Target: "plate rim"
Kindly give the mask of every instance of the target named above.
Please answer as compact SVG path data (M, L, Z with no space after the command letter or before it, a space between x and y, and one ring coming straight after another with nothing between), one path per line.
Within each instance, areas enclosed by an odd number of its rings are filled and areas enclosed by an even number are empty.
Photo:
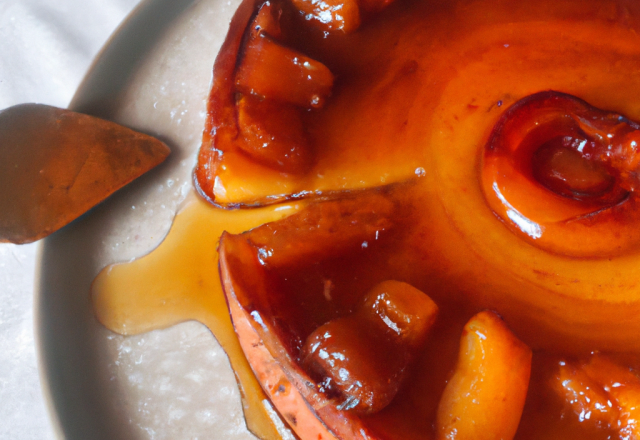
M91 62L67 108L74 111L88 114L106 119L113 112L126 84L152 48L158 37L188 9L202 0L140 0L138 4L129 12L107 39ZM46 335L49 329L45 323L46 310L44 300L47 290L44 280L46 274L47 252L52 246L54 233L37 244L33 296L33 323L37 370L44 404L53 432L54 438L62 440L75 440L69 424L64 422L61 414L64 410L57 401L52 385L55 378L50 365L52 356L47 352ZM115 87L108 84L114 80L108 75L102 75L103 71L124 59L127 63L127 74L118 80ZM130 43L141 38L145 41L140 45ZM151 25L152 29L144 29L144 24Z

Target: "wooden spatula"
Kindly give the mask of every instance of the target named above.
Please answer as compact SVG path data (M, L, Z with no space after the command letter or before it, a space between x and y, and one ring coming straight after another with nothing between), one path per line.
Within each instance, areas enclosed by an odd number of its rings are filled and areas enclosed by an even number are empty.
M67 110L39 104L22 104L0 111L0 242L27 243L40 239L66 225L122 187L164 161L170 152L169 148L159 140L111 122Z

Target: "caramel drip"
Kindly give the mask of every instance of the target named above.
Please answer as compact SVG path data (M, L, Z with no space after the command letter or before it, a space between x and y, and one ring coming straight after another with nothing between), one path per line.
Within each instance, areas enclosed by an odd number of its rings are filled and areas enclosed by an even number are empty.
M244 412L248 428L261 439L274 440L282 438L262 403L266 398L243 353L233 329L219 277L217 248L220 235L225 231L239 233L268 222L277 220L297 211L300 203L247 211L227 211L214 208L198 198L189 202L177 216L166 238L157 248L147 255L131 262L111 265L102 270L93 283L91 292L96 318L111 331L124 335L132 335L168 327L188 320L197 320L209 328L227 354L240 386Z

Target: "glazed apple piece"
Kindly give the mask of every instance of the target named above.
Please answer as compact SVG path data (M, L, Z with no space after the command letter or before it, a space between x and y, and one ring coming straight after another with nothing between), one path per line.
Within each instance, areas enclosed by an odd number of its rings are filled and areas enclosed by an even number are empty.
M607 428L617 433L620 439L631 440L640 438L640 378L629 369L615 363L610 358L596 352L588 360L576 363L565 361L559 363L555 385L558 392L581 422L592 424L592 428Z
M284 46L275 41L265 33L251 33L249 40L245 46L236 75L236 86L238 91L244 94L252 94L268 99L293 104L303 108L317 108L322 107L332 89L333 83L333 76L327 67L297 51Z
M565 361L559 361L558 370L553 382L555 390L568 405L575 416L581 423L592 425L598 428L609 428L614 426L619 417L619 407L612 402L610 397L601 385L593 379L580 367Z
M362 248L363 241L375 242L391 228L388 196L383 193L360 194L356 205L355 199L319 202L308 207L302 212L277 223L265 225L241 235L223 234L219 247L221 277L235 329L245 353L264 390L291 427L304 438L368 439L369 431L357 414L339 407L343 399L321 392L320 386L302 367L300 356L305 337L325 322L325 318L341 310L343 314L349 309L346 305L358 299L358 292L348 293L351 298L337 297L330 301L301 287L294 296L279 290L273 271L281 270L305 273L304 265L314 265L316 259L336 258ZM406 326L407 332L420 341L428 326L418 326L413 330ZM392 295L401 297L416 293L397 286ZM425 298L427 311L426 321L431 320L429 300ZM314 313L306 313L298 307L308 307ZM399 311L397 325L403 325ZM407 348L413 339L407 337ZM402 300L396 302L401 309Z
M380 411L392 401L405 377L409 365L423 346L437 315L438 307L428 296L408 284L396 281L386 281L374 287L366 296L353 314L333 320L317 328L306 340L302 349L302 364L306 370L320 385L322 392L328 395L337 395L340 400L337 409L350 410L360 414L371 414Z
M228 163L248 163L248 167L259 166L281 173L299 175L308 171L313 159L313 152L306 133L301 113L307 109L321 107L331 91L334 77L326 66L278 42L282 35L280 20L282 9L269 2L262 3L252 17L254 4L246 1L237 12L229 35L216 61L213 74L225 76L214 80L208 106L208 116L195 175L196 187L203 196L217 203L236 196L227 193L227 186L221 179L228 167L242 166ZM240 194L246 193L248 188L244 184L239 190ZM231 31L240 28L235 36ZM249 25L243 20L250 20Z
M322 31L331 33L334 32L351 33L357 30L361 23L359 3L355 0L329 0L325 1L305 0L291 0L293 5L307 22L312 26Z
M302 19L312 27L328 34L335 33L348 33L355 32L360 26L362 20L373 13L380 12L391 4L395 0L328 0L324 1L308 0L290 0L299 13Z
M374 193L367 194L357 193L345 194L338 200L315 204L312 209L306 209L295 217L295 220L266 224L252 231L248 239L253 247L257 250L260 263L272 268L291 267L308 264L309 261L320 261L371 241L376 241L380 235L389 231L393 226L392 218L396 208L395 203L384 194Z
M283 36L280 20L283 13L282 7L267 1L260 5L255 16L251 21L245 31L245 41L240 49L237 69L234 73L236 90L244 95L253 95L266 99L289 103L304 108L321 108L332 89L334 77L326 66L296 50L279 43Z
M640 139L640 125L619 114L600 110L573 96L556 92L543 92L522 99L505 112L496 126L485 149L483 169L483 182L485 195L491 207L512 230L546 250L574 256L607 256L624 253L640 244L640 234L637 227L640 217L637 194L640 157L637 150Z
M511 332L502 319L493 312L485 311L476 315L465 325L460 344L460 354L454 374L445 389L439 405L436 423L437 429L436 439L449 440L490 440L495 439L510 440L514 438L522 413L529 384L532 354L531 350Z
M309 169L312 159L312 152L305 131L299 109L291 105L284 104L273 100L263 99L250 95L246 95L239 98L237 105L238 124L242 140L239 144L240 148L250 156L266 166L287 173L300 174Z
M313 156L302 119L303 108L320 108L332 88L333 76L325 66L291 49L281 46L272 39L281 37L280 18L282 11L267 2L259 10L248 31L248 40L244 45L244 53L236 75L236 88L239 94L236 100L237 122L241 136L237 145L254 160L275 170L291 174L302 174L308 170Z

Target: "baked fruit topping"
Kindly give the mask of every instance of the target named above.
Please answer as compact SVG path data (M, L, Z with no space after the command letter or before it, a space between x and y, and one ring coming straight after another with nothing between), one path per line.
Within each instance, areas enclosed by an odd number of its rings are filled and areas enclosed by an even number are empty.
M301 351L303 368L320 384L319 389L328 396L335 395L339 398L338 410L350 410L363 414L375 413L387 406L395 396L411 362L423 345L436 318L438 307L428 296L408 284L395 281L386 281L376 286L366 295L354 313L328 322L320 326L308 336Z
M460 346L460 355L454 374L446 386L439 405L436 423L437 439L476 439L512 439L517 432L529 385L532 353L529 347L515 337L501 319L493 312L484 311L476 315L465 325Z
M248 1L237 15L230 35L216 62L214 83L209 100L208 117L195 176L196 185L202 195L217 203L230 204L244 201L228 199L225 184L221 179L228 167L233 170L245 161L265 167L276 172L298 176L308 171L313 161L313 149L306 132L303 113L323 106L333 87L334 76L326 66L281 42L283 35L280 23L283 9L270 2L262 3L255 13Z
M367 376L358 393L348 387L358 385L347 377L353 374L357 377L366 365L357 361L361 348L355 335L338 330L339 346L329 347L326 343L317 351L313 351L314 339L313 331L325 324L332 330L342 327L345 321L373 320L376 311L368 310L367 303L362 304L360 313L349 313L362 299L360 288L338 296L332 285L332 277L319 275L324 270L313 262L348 258L363 249L361 243L376 243L393 228L389 220L393 205L386 193L371 193L336 201L330 200L310 206L302 212L279 222L267 224L241 235L223 234L219 247L221 278L234 325L245 354L265 391L275 406L295 431L307 438L324 438L365 439L362 421L353 410L360 402L347 410L349 403L378 387L388 388ZM326 362L322 367L317 362L325 349L333 350L326 356L346 357L337 371ZM366 412L366 406L386 404L388 399L374 394L358 408ZM368 337L384 340L389 337L388 332L373 326ZM419 339L424 337L425 329L419 325L416 331L408 331ZM345 378L335 387L330 376L334 373ZM395 368L399 377L405 364L401 361ZM401 286L394 294L407 295L406 289ZM379 358L387 353L374 350L373 355ZM406 355L412 350L408 342L406 351L399 354ZM376 347L380 341L369 341Z
M236 105L237 109L238 126L242 140L239 144L239 148L249 156L258 160L271 168L285 172L298 174L308 170L312 160L312 154L299 109L294 106L272 100L259 98L249 95L239 97Z
M570 417L574 417L594 428L611 430L621 439L635 439L640 437L640 378L629 369L623 367L600 353L594 353L587 359L579 362L559 361L555 385L560 396L564 399L571 413Z
M266 99L289 103L304 108L318 108L322 106L330 92L333 84L333 76L327 67L297 51L284 46L273 40L260 24L254 23L247 40L242 48L243 52L236 75L236 90L245 95L253 95ZM262 7L261 12L266 8L270 9L270 3ZM255 21L262 19L260 12Z
M292 0L293 5L303 17L306 20L313 26L325 32L341 32L348 33L356 31L361 23L361 16L359 2L355 0L328 0L324 1L310 0Z
M302 17L306 21L313 27L327 33L348 33L355 32L361 24L361 21L374 13L380 12L391 4L395 0L301 0L292 0L292 4Z
M490 206L512 230L533 243L549 251L575 256L600 257L619 254L638 247L640 240L637 225L640 220L637 198L639 162L640 125L619 114L600 110L573 96L555 92L542 92L522 99L505 112L496 126L485 148L482 175L485 195Z
M635 372L591 353L598 350L628 366L640 366L640 291L637 286L640 211L637 207L639 114L620 89L640 67L639 9L625 1L590 1L563 0L522 3L504 0L399 2L377 15L387 2L292 2L243 3L216 63L205 136L195 177L202 195L223 207L248 207L305 197L312 199L297 214L238 235L224 234L220 242L220 273L235 329L250 365L280 414L303 440L321 438L395 440L454 439L635 438ZM584 423L588 412L597 423Z
M296 3L285 1L246 2L239 8L214 67L214 79L209 99L205 131L194 178L199 193L215 204L224 207L248 207L345 190L372 187L413 179L424 164L422 152L409 152L403 148L422 126L417 120L408 127L415 85L419 83L419 66L411 52L388 65L378 63L379 50L391 51L391 41L383 41L381 45L372 40L363 47L358 47L363 40L360 31L346 35L341 31L327 36L296 10ZM363 2L353 7L365 10L368 20L363 29L372 29L384 17L374 12L386 7L387 3ZM310 7L326 6L346 20L341 11L348 9L348 5L328 6L323 2L313 2ZM367 65L379 73L363 77L360 69ZM386 104L399 103L403 109L397 112L390 112ZM373 93L363 86L372 81ZM341 48L342 39L347 45Z
M407 218L412 217L408 201L402 194L412 194L412 188L403 185L389 189L347 194L336 200L318 201L284 220L267 224L240 235L223 235L219 247L221 276L233 322L249 362L274 405L301 438L382 439L467 438L482 434L489 438L513 438L523 411L531 367L531 349L514 335L496 313L486 311L473 315L467 307L434 288L440 306L426 294L431 276L416 266L414 274L399 269L406 252ZM408 276L421 288L393 279L397 276ZM461 353L455 367L457 345Z

